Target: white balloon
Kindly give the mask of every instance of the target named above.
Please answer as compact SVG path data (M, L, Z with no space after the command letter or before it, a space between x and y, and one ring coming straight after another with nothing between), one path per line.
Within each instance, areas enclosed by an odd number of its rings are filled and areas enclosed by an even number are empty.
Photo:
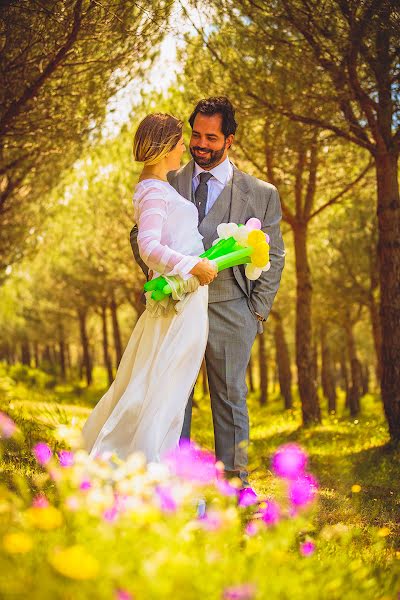
M250 263L246 265L245 272L246 277L250 280L255 280L259 278L262 272L261 268L257 267Z
M218 236L221 238L227 239L235 234L239 226L235 223L222 223L218 225L217 230Z
M263 268L262 269L263 272L265 272L269 270L271 266L271 264L269 261L266 266Z
M241 226L243 227L238 227L237 231L233 234L234 239L240 244L242 245L246 245L247 243L247 239L250 232L245 226Z

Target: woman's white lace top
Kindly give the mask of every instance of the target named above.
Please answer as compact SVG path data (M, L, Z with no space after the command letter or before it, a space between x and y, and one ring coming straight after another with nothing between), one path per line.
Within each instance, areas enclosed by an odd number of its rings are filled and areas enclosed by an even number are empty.
M138 226L138 244L140 256L149 268L157 274L176 275L186 278L191 270L200 260L199 255L204 252L202 237L198 230L198 212L195 205L181 196L169 183L154 179L146 179L137 184L133 198L134 212L134 218Z

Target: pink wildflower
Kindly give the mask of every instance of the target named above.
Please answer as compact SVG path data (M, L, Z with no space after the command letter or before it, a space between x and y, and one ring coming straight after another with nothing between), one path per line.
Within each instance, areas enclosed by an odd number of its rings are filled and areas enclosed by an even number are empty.
M256 589L255 585L251 584L244 584L240 585L229 587L225 589L222 596L223 600L251 600L255 597Z
M267 501L266 506L261 509L261 517L264 523L268 525L268 526L275 525L280 519L281 512L280 507L276 502L272 501Z
M0 411L0 438L8 439L8 438L12 437L16 429L16 425L14 421L5 413Z
M66 450L62 450L58 452L59 461L61 466L64 467L69 467L73 465L74 463L74 457L73 452L71 452Z
M208 531L216 531L220 529L222 525L222 517L218 511L206 511L204 515L198 520L203 528Z
M49 502L47 498L42 494L37 494L39 495L35 496L32 502L32 506L35 507L45 507L49 506Z
M247 507L256 504L258 500L258 497L255 491L251 487L247 487L240 490L239 489L238 496L238 505L242 507Z
M229 481L223 478L218 478L216 482L216 486L220 493L224 495L225 496L233 496L237 494L237 488L231 485Z
M317 493L318 487L317 481L312 475L308 474L304 474L295 480L290 482L289 487L289 497L292 504L296 507L302 507L312 502L315 498Z
M246 534L251 537L257 534L259 530L259 522L257 521L248 521L250 522L246 525L245 532Z
M179 477L186 480L201 484L209 484L215 481L217 470L215 464L215 458L213 454L203 450L188 440L182 440L179 447L167 453L164 457L164 461L173 473Z
M90 481L91 480L85 479L80 483L80 490L85 491L89 489L91 489L92 485Z
M115 595L116 600L134 600L134 596L126 590L121 589L117 589Z
M44 465L46 465L50 460L52 456L52 451L49 446L45 443L44 442L40 442L33 447L33 452L39 464Z
M114 505L110 508L106 509L103 513L103 518L104 520L109 522L113 522L117 519L118 515L118 511L117 507Z
M277 476L291 480L296 479L303 474L308 460L307 456L303 449L299 445L292 443L280 446L273 456L272 458L271 465L272 470Z
M171 490L166 486L158 486L154 489L156 494L162 511L167 513L171 513L176 511L177 507L176 501L173 497Z
M315 550L315 544L311 541L306 541L300 545L300 552L303 556L307 557L313 554Z

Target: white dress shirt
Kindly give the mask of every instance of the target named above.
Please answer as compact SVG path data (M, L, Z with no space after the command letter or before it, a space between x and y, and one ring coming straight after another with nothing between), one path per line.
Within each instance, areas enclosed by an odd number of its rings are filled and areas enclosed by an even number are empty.
M204 171L209 172L212 176L207 183L208 189L208 193L205 214L207 214L226 185L229 182L233 175L233 168L228 156L224 161L209 171L206 171L196 163L194 169L192 182L193 194L194 194L200 182L200 173Z

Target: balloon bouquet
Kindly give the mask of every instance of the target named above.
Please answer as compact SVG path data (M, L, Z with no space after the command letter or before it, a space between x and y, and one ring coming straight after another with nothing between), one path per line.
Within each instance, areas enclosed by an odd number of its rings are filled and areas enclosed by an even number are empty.
M217 229L218 237L207 251L200 255L201 258L207 258L215 264L219 272L224 269L239 265L246 265L245 272L246 277L251 280L257 280L263 271L268 271L270 267L269 256L269 236L261 230L261 221L256 218L250 218L245 225L233 223L221 223ZM162 275L144 284L144 292L152 292L151 298L156 301L161 301L172 293L172 289L169 283L172 279L179 279L168 276L168 281Z

